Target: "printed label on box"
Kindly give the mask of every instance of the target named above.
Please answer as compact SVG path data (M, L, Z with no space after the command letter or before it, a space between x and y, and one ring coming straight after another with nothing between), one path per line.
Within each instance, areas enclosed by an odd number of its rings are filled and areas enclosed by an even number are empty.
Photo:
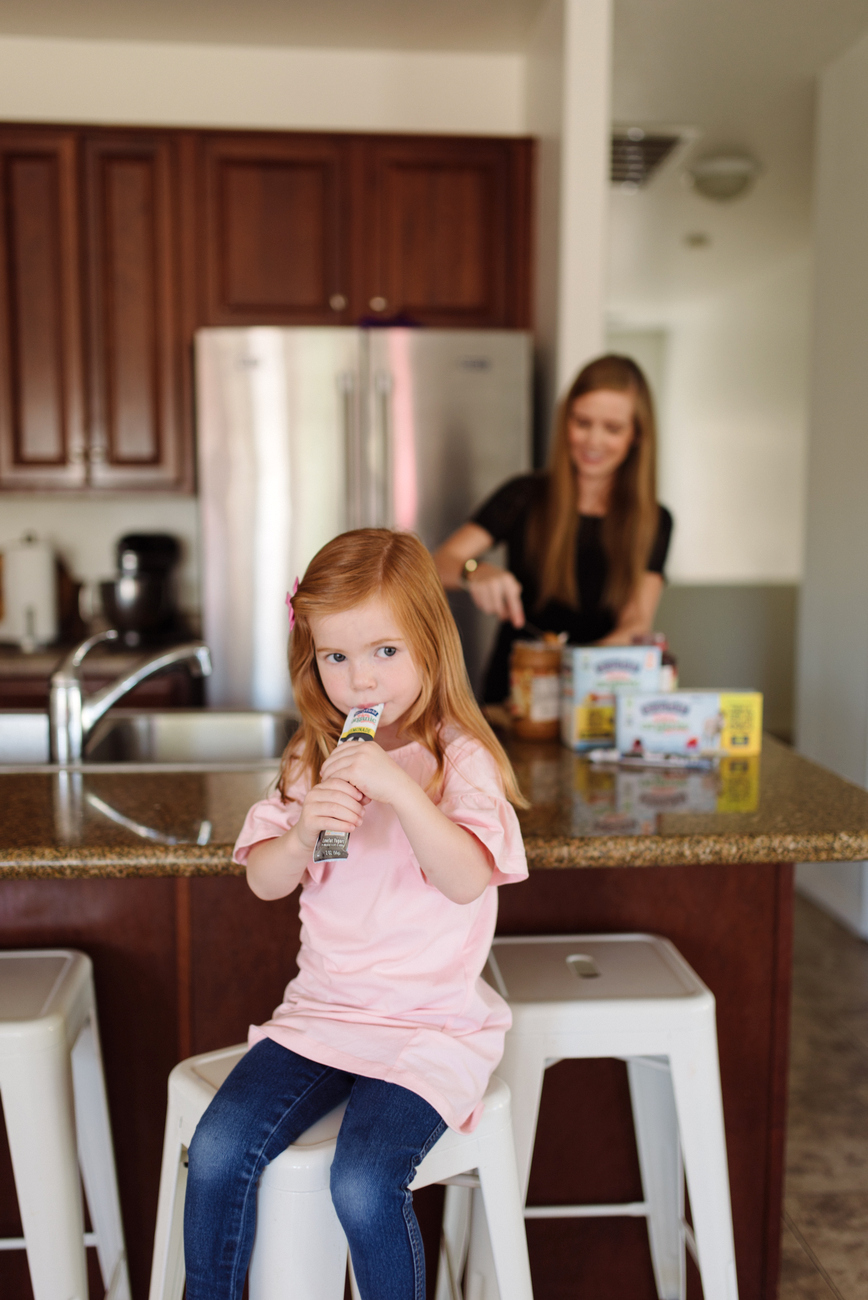
M613 746L615 739L615 699L623 691L650 691L659 689L661 661L661 651L658 646L602 647L582 647L566 646L563 654L561 686L561 737L564 744L576 750Z
M759 754L761 747L762 696L759 692L678 691L669 694L651 693L635 693L618 696L616 714L616 741L619 752L627 754L660 753L710 755L739 754Z

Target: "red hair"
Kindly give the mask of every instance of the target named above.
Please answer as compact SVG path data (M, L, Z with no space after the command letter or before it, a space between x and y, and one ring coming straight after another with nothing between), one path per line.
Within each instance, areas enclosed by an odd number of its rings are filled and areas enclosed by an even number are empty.
M508 758L482 714L470 688L458 632L432 558L420 540L412 534L381 529L357 529L334 538L313 557L292 600L296 621L290 638L289 663L295 698L303 723L284 753L278 787L285 798L290 781L303 771L314 784L319 780L321 765L338 741L345 718L327 696L319 676L311 619L346 611L378 596L384 598L401 628L423 688L406 718L402 733L425 746L437 761L432 787L441 786L445 769L444 729L452 727L481 744L495 759L507 798L519 806L526 806Z

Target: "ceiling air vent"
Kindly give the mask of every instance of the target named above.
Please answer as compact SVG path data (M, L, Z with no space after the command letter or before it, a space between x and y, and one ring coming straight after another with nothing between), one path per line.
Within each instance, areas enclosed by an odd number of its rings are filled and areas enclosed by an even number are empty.
M682 141L682 135L647 132L638 126L615 130L612 136L611 147L611 182L624 190L636 190L645 185L652 176Z

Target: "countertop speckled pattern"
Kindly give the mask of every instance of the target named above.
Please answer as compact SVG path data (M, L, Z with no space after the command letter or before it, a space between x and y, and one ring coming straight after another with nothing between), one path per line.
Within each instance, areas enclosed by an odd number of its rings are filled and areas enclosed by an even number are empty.
M598 769L554 743L507 742L520 782L533 807L520 815L530 864L534 869L557 868L853 860L868 859L868 793L802 758L768 736L760 759L725 762L718 774ZM13 878L154 875L216 875L239 872L229 855L247 807L264 793L274 777L273 771L201 772L138 772L55 772L0 775L0 877Z

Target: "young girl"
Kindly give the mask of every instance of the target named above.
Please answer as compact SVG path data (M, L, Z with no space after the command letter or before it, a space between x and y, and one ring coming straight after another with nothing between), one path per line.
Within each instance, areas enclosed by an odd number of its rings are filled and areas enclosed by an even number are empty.
M263 899L283 898L302 884L300 969L270 1021L250 1031L251 1048L220 1089L197 1129L190 1152L184 1228L188 1300L240 1300L253 1241L257 1184L266 1164L339 1103L349 1098L331 1173L331 1195L348 1240L362 1300L424 1300L425 1286L422 1245L408 1187L422 1158L448 1127L471 1132L511 1019L504 1001L480 978L496 923L496 885L524 879L527 870L517 818L508 800L523 805L510 764L471 696L456 628L432 559L413 535L365 528L334 539L314 557L293 599L290 668L302 725L284 755L278 793L251 808L234 851L254 892ZM385 704L374 742L336 745L347 713L357 706ZM350 832L347 860L314 863L313 850L320 831Z

